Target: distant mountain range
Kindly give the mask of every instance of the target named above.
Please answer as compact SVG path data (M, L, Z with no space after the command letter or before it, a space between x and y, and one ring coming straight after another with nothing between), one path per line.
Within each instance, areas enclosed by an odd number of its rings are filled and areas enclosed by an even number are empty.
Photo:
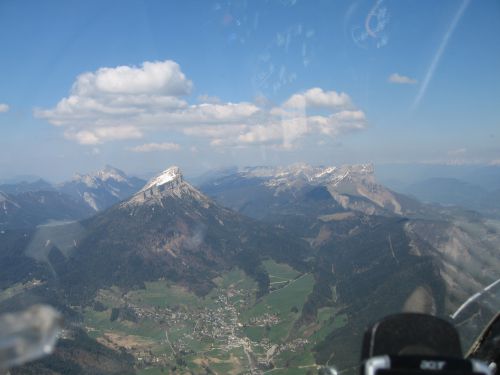
M489 191L500 189L500 164L494 165L484 165L466 164L462 165L418 164L409 164L399 163L397 164L387 164L377 165L376 172L377 178L382 184L398 191L414 184L427 180L436 178L455 179L473 185L478 186Z
M378 179L385 185L403 194L412 196L420 201L448 206L454 206L476 211L492 217L500 218L500 165L481 166L473 165L414 165L398 164L379 166L377 170Z
M0 191L5 193L14 195L28 192L49 191L55 191L56 189L52 184L42 179L38 179L30 182L24 181L13 183L8 183L0 184Z
M424 202L437 203L444 205L451 205L477 211L492 216L500 217L500 184L497 189L489 190L483 187L469 183L453 178L431 178L413 184L403 189L406 194L409 194Z
M244 168L233 173L216 177L207 180L199 186L202 190L224 205L255 218L261 219L275 215L280 215L282 210L289 212L296 204L302 207L297 207L298 213L313 207L330 213L334 210L341 212L351 211L371 215L377 214L390 215L412 214L421 207L419 203L386 188L375 180L373 166L369 164L361 165L350 165L338 167L313 167L303 164L297 164L286 168L260 167Z
M79 202L67 195L54 190L46 191L28 191L13 195L0 191L0 230L10 229L29 228L52 221L74 220L90 216L94 213L88 206Z
M70 181L57 185L53 185L41 179L30 182L20 182L0 185L0 229L11 228L27 228L56 220L78 220L91 216L97 212L109 207L118 202L129 197L142 187L146 181L133 177L129 177L123 172L107 165L103 170L85 175L77 175Z
M140 189L144 185L145 181L135 177L129 177L122 171L107 165L104 169L94 173L83 175L77 174L72 180L56 186L57 190L85 203L96 212L109 207L116 203L129 197Z

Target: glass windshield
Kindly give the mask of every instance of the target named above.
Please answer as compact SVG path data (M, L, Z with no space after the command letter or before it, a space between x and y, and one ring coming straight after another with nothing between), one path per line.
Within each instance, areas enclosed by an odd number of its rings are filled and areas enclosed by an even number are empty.
M358 371L364 329L379 318L399 312L419 312L443 317L460 331L464 353L499 310L500 272L500 2L493 0L392 1L388 0L325 1L321 0L100 1L64 2L0 1L0 216L0 322L11 322L14 313L24 317L0 338L0 368L11 368L13 373L124 373L311 374L328 365L348 374Z

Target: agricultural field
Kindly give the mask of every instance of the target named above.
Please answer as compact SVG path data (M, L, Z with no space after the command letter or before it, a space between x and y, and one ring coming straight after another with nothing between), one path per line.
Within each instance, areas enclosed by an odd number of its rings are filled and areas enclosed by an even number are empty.
M115 287L99 291L93 305L84 309L84 324L87 332L101 343L117 351L124 350L134 356L139 373L146 375L192 372L197 373L237 374L253 370L270 371L274 374L285 373L306 373L308 369L317 367L311 350L315 344L333 330L346 324L346 316L336 316L334 308L324 308L319 311L317 321L308 327L295 327L303 306L313 287L314 281L312 274L302 274L287 265L268 260L263 264L270 277L270 293L256 300L257 284L241 270L234 269L213 281L218 286L203 298L181 287L164 280L146 283L145 288L126 292Z

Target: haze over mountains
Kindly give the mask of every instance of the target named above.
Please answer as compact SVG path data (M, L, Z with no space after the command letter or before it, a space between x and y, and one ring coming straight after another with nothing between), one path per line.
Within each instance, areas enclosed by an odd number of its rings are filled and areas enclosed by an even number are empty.
M377 174L379 181L401 193L413 196L422 201L449 206L455 206L477 211L493 217L499 217L500 165L481 166L467 165L444 166L434 165L387 165L377 167Z
M177 313L184 312L187 322L201 319L203 328L214 330L205 345L213 345L220 329L224 331L225 353L233 353L229 341L244 349L244 356L233 364L257 371L281 366L333 363L341 369L349 369L356 365L362 331L368 323L387 314L400 311L420 311L444 316L452 313L470 296L496 279L500 270L500 222L461 208L431 205L392 191L376 181L372 164L320 168L299 164L288 167L253 167L212 174L197 189L185 180L179 167L170 167L146 183L110 167L51 188L45 185L43 191L31 191L26 187L9 187L9 193L1 193L0 267L3 271L0 284L9 293L0 297L4 309L35 299L48 301L63 310L75 327L84 328L103 345L114 350L120 347L133 357L134 366L145 366L141 350L126 349L122 341L125 330L135 327L133 333L145 325L161 332L179 324ZM166 344L153 334L142 334L142 340L153 340L149 365L159 363L168 368L194 366L201 372L220 363L204 358L186 333L178 337L179 345L161 354L153 354ZM207 301L216 290L225 305L224 309L238 312L219 323L205 313L198 315L199 303L208 303L203 312L215 308ZM134 293L148 293L153 283L163 283L162 292L155 292L155 306L147 303L149 296L134 300ZM224 282L236 269L241 271L238 282ZM180 302L176 287L189 294L188 302ZM71 344L77 347L86 340L81 332ZM42 224L50 220L77 220L81 222ZM458 319L472 317L480 307L476 306ZM266 302L281 295L288 295L278 304ZM58 374L49 360L43 368ZM294 277L276 276L285 269ZM249 283L247 288L238 289L239 283ZM245 311L254 311L254 316L248 318ZM76 367L80 359L70 357ZM285 311L279 308L291 302ZM190 326L194 336L198 328ZM250 294L239 300L240 293Z
M431 178L411 185L404 189L405 193L410 194L425 202L438 203L444 205L461 207L480 212L493 217L500 217L500 189L489 190L481 186L466 182L453 178Z
M77 200L83 201L95 211L100 211L130 196L136 192L144 185L145 181L136 177L129 177L122 171L107 165L105 168L97 172L85 175L77 174L71 181L65 182L57 186L58 190L71 196Z
M107 165L103 170L85 175L76 174L72 180L57 185L53 185L41 179L30 182L22 181L18 183L12 183L0 185L0 228L14 228L29 227L47 222L51 220L79 220L90 216L132 195L145 184L140 178L126 176L124 172Z

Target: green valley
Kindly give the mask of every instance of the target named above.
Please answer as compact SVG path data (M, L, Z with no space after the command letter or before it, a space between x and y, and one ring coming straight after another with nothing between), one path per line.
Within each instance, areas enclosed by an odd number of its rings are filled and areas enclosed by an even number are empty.
M313 288L314 280L312 274L299 272L287 265L266 259L263 264L270 277L270 293L259 299L255 297L258 290L257 283L237 267L213 280L216 286L208 295L201 297L167 280L146 283L144 289L137 289L126 292L117 287L99 290L92 306L84 309L84 325L87 333L100 343L116 351L124 351L134 356L140 374L181 373L187 372L200 373L237 374L248 370L271 371L276 375L286 370L306 373L308 368L317 368L311 349L332 330L347 323L345 315L335 316L335 308L322 308L314 325L298 328L295 323L300 316L302 308Z

